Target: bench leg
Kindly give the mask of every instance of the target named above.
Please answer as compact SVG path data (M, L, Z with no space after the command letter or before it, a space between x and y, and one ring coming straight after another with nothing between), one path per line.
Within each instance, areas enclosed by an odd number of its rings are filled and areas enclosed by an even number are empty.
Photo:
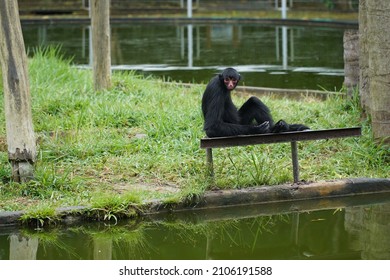
M212 177L214 176L213 164L213 160L212 149L210 148L206 148L207 167L207 171L209 176Z
M293 171L294 183L298 183L299 181L299 169L298 156L297 143L298 142L295 141L291 142L292 160L293 167Z

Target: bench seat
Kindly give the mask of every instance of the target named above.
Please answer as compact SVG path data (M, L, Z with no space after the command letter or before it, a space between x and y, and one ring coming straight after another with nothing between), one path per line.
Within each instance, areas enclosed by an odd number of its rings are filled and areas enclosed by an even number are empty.
M223 148L241 146L276 143L291 142L292 159L294 182L296 184L299 180L299 168L298 159L297 142L300 141L321 140L326 139L352 137L361 136L361 127L353 127L349 128L341 128L321 130L312 130L293 132L289 132L269 134L244 135L229 137L224 137L202 138L200 142L200 147L206 150L207 163L210 176L214 176L213 165L212 148Z

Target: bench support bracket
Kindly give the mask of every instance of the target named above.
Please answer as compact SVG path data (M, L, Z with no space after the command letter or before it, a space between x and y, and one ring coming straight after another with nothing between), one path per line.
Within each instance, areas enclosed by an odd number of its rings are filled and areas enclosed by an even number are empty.
M207 171L209 176L212 177L214 177L213 162L212 148L206 148L207 167Z
M294 183L298 183L299 181L299 169L298 154L297 143L298 142L295 141L291 142L292 163L293 167L293 171Z

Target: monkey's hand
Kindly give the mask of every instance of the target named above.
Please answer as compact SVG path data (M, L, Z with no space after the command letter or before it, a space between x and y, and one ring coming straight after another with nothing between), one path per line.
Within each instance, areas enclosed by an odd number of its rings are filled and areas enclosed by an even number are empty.
M286 132L289 131L289 126L284 120L280 120L273 126L275 127L271 128L271 132L274 133Z
M263 124L257 125L255 126L256 132L256 134L261 134L270 132L270 126L269 121L266 121L262 123Z

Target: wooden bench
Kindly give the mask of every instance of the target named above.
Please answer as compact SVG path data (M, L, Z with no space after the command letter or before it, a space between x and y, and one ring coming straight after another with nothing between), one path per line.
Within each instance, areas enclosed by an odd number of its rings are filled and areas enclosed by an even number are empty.
M361 136L361 127L353 127L351 128L344 128L321 130L314 130L295 132L289 132L274 134L265 134L251 135L228 137L202 138L200 142L200 147L206 149L206 154L208 170L210 175L214 176L213 165L213 161L212 148L222 148L251 145L291 142L292 159L294 183L299 182L299 169L297 143L298 141L319 140L335 138L339 138Z

